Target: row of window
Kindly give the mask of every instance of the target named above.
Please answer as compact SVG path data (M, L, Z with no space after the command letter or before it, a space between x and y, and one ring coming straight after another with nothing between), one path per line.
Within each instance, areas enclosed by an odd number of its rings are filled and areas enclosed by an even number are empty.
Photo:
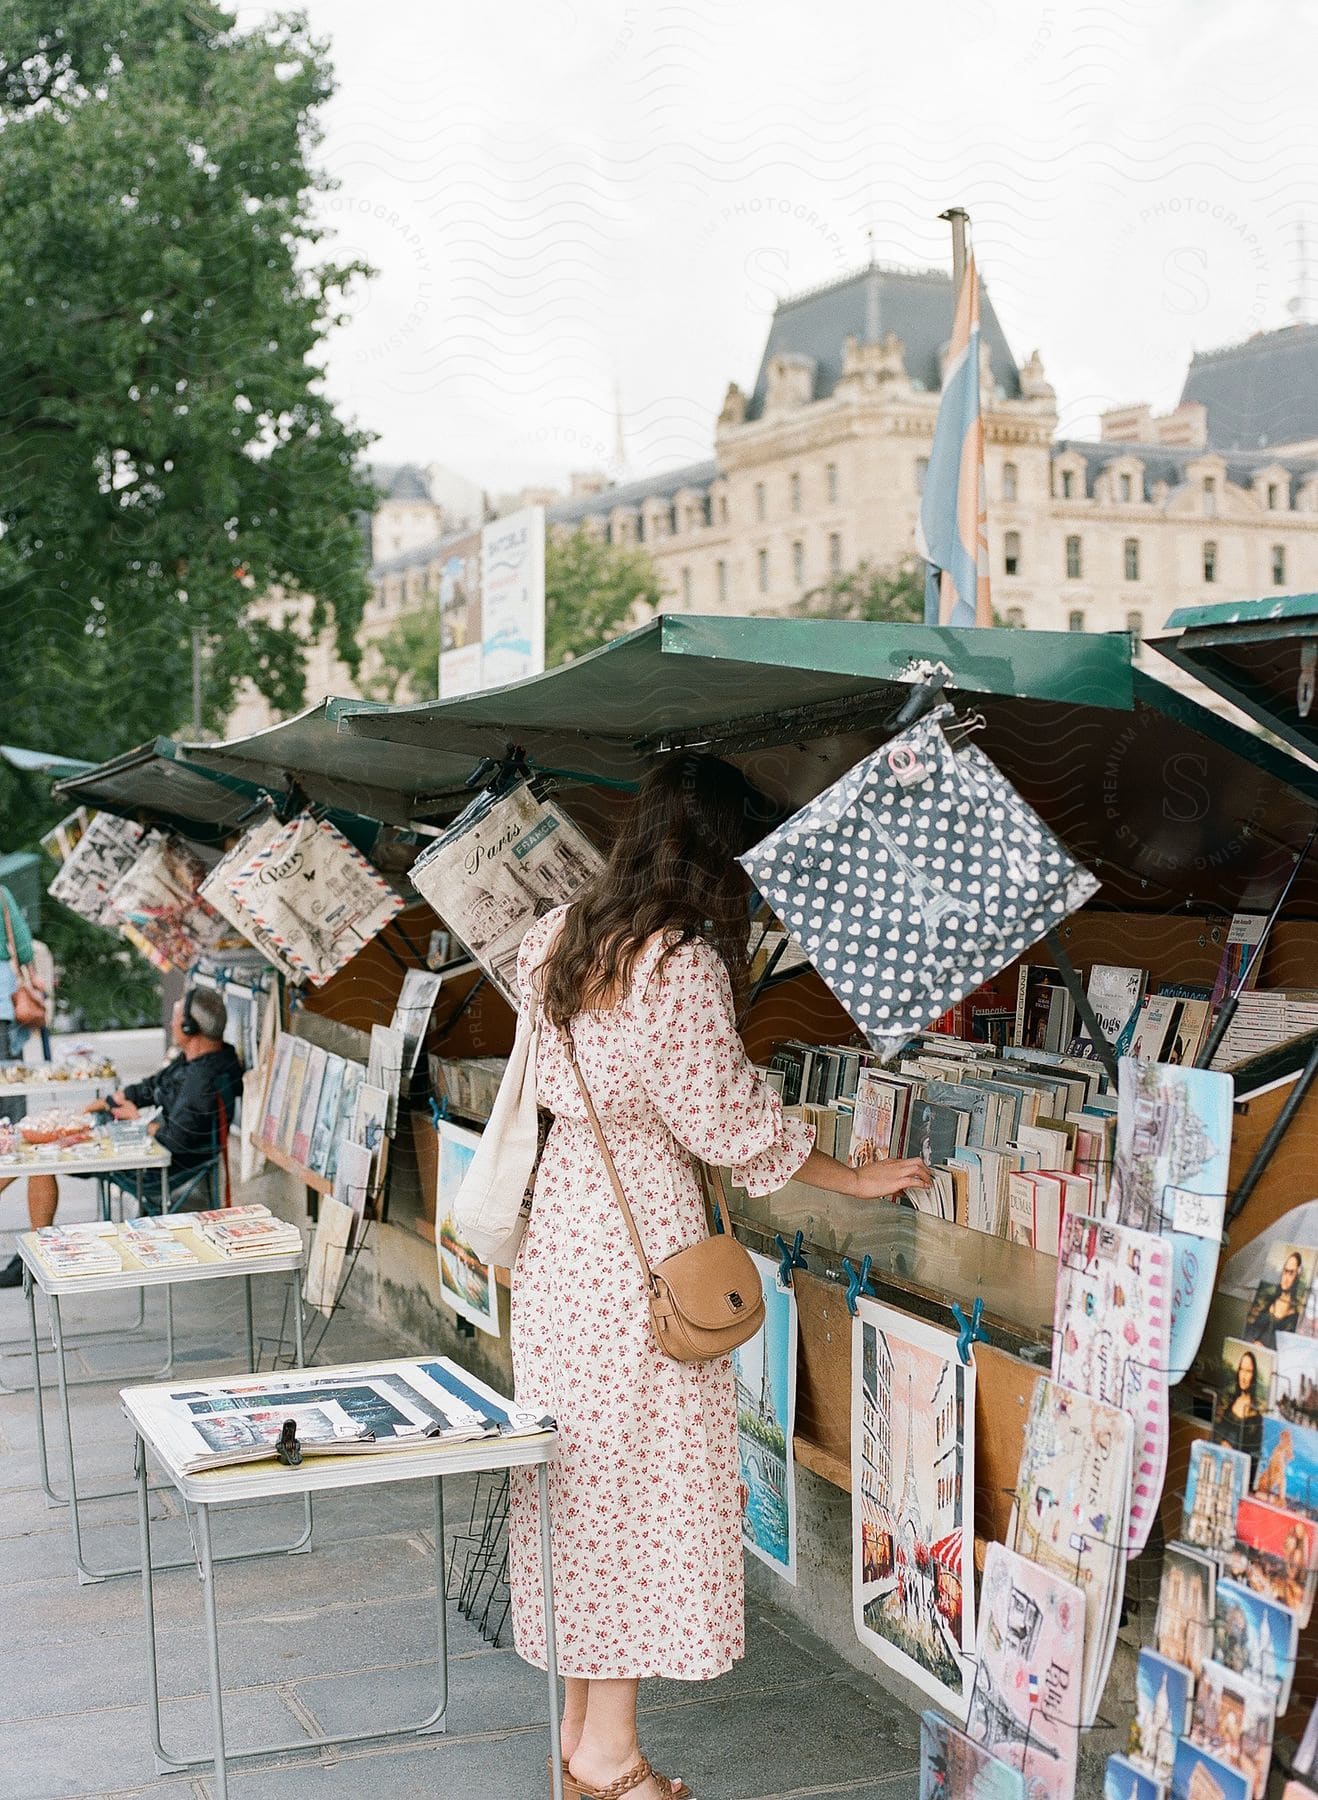
M1016 502L1019 497L1019 472L1016 463L1006 462L1002 465L1001 498L1004 502ZM1266 488L1266 505L1268 510L1289 510L1289 492L1280 482L1270 482ZM1209 515L1216 515L1218 510L1218 485L1216 477L1204 477L1202 483L1202 510ZM1117 479L1117 496L1120 503L1130 505L1136 498L1143 499L1143 491L1136 495L1134 478L1130 472L1120 472ZM1078 497L1076 470L1064 469L1059 472L1056 493L1064 500ZM916 461L916 492L922 495L930 459L922 457Z
M791 545L792 584L799 589L806 586L806 557L804 541L796 540ZM761 547L756 554L756 587L759 594L769 594L771 579L771 563L769 550ZM840 533L828 534L827 543L828 572L830 577L841 574L843 566L842 540ZM728 603L730 591L729 567L725 559L719 559L715 566L717 600L721 606ZM693 599L693 581L691 568L683 567L680 577L680 588L683 605L690 607Z
M837 503L839 498L838 464L829 461L824 469L826 502L831 505ZM800 513L802 509L802 477L800 471L793 471L789 474L788 485L789 508L792 513ZM766 482L761 480L754 483L753 498L756 521L766 520L768 500Z
M1003 569L1007 576L1018 576L1024 572L1020 532L1014 531L1005 532L1003 543ZM1067 579L1077 580L1083 577L1083 550L1081 536L1070 535L1065 540L1065 573ZM1141 580L1141 540L1131 537L1123 541L1123 574L1127 581ZM1202 547L1202 579L1210 584L1217 581L1219 564L1218 545L1213 541L1206 541ZM1283 586L1286 582L1286 547L1276 543L1271 548L1271 579L1274 586Z

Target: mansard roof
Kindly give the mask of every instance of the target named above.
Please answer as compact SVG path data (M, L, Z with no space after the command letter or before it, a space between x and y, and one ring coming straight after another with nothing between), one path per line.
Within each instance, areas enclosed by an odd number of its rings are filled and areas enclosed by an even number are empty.
M659 474L608 488L597 494L569 498L546 509L547 524L575 525L588 517L607 516L617 506L638 506L649 499L671 499L684 488L704 492L721 471L716 459L707 459Z
M762 416L770 361L778 355L803 355L815 359L814 400L831 396L841 375L846 340L851 336L862 342L879 342L891 332L903 343L907 374L917 386L934 393L941 388L941 355L951 333L953 299L950 273L934 269L910 270L873 264L833 282L778 301L747 412L748 419ZM1020 397L1019 370L981 279L981 332L989 347L994 380L1008 398Z
M1084 457L1086 465L1086 495L1092 497L1097 476L1110 464L1128 456L1143 463L1145 496L1160 479L1173 488L1184 483L1186 465L1205 456L1224 455L1227 481L1247 489L1260 469L1281 465L1291 477L1292 498L1298 483L1318 469L1318 456L1285 456L1271 450L1225 453L1210 443L1206 448L1187 447L1104 440L1097 441L1066 438L1055 440L1050 450L1053 459L1069 451Z
M1213 449L1245 451L1318 439L1318 325L1296 323L1274 331L1261 332L1241 343L1193 355L1181 396L1182 402L1199 402L1208 408L1208 443Z

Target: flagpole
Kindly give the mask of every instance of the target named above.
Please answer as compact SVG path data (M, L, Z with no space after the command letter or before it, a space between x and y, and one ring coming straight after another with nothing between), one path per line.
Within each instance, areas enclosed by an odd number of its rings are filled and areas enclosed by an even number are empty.
M968 212L963 207L952 207L939 214L940 219L947 221L951 225L953 258L953 313L959 299L967 260L966 229L969 222Z

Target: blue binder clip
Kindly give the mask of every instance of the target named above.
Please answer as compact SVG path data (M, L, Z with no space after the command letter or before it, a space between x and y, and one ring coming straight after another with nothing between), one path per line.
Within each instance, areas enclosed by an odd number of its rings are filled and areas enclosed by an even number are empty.
M447 1096L438 1101L431 1094L428 1098L429 1110L433 1125L438 1133L440 1122L448 1118L448 1105Z
M795 1234L793 1244L789 1247L781 1234L775 1234L774 1241L780 1256L779 1278L784 1287L792 1286L792 1271L796 1268L808 1269L808 1263L803 1251L803 1231L798 1229Z
M980 1341L988 1342L987 1335L981 1328L983 1309L983 1297L977 1297L974 1302L970 1319L967 1320L959 1302L954 1302L950 1309L958 1328L957 1350L961 1363L968 1365L971 1361L971 1344Z
M861 1268L858 1272L847 1257L842 1257L842 1268L847 1277L846 1302L850 1315L855 1316L858 1310L857 1301L861 1295L869 1295L869 1285L872 1263L872 1257L867 1253L862 1260Z

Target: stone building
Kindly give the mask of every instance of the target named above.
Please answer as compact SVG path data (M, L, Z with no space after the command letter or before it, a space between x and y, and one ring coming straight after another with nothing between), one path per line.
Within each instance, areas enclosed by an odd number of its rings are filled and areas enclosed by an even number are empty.
M1036 352L1017 364L986 292L982 304L982 396L994 605L1005 622L1037 629L1154 632L1176 605L1312 588L1318 581L1318 326L1295 325L1192 359L1179 405L1164 417L1136 404L1106 413L1098 440L1057 439L1057 403ZM871 267L779 303L751 393L730 386L715 432L714 458L656 478L564 501L549 511L551 526L599 531L614 542L643 543L657 562L673 610L774 614L863 560L887 570L913 557L916 515L935 423L951 313L951 279L944 273Z
M981 376L994 607L1005 624L1047 630L1156 632L1176 606L1318 589L1318 326L1298 323L1192 359L1177 407L1163 416L1137 403L1104 414L1098 440L1057 438L1058 406L1037 352L1016 361L986 291L982 297ZM934 429L952 308L950 276L873 265L778 303L751 392L730 385L716 426L710 459L619 486L594 471L573 476L571 493L548 506L550 530L585 529L620 545L643 544L655 561L671 611L777 614L863 561L888 571L913 558L916 515ZM443 556L464 523L435 471L406 466L380 472L387 496L369 525L372 591L360 633L367 652L404 614L436 604ZM347 672L323 643L310 658L308 695L353 692ZM234 734L270 723L266 705L249 691L229 723ZM276 617L298 609L294 602L276 594L257 604ZM1172 664L1158 661L1162 679L1190 686ZM503 507L547 497L523 493Z

